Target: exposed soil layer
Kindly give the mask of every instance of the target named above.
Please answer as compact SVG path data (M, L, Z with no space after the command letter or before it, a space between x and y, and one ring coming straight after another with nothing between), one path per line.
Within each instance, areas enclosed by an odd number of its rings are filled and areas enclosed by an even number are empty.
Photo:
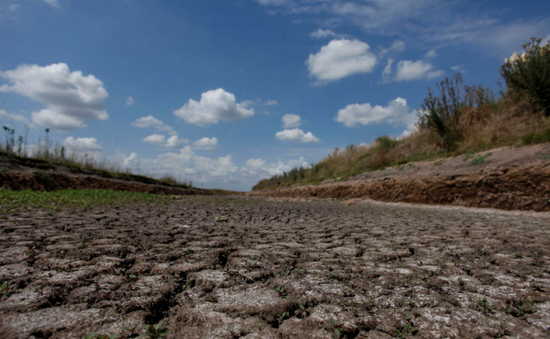
M135 205L107 210L44 212L37 211L6 215L0 221L0 280L2 284L1 320L21 338L81 338L88 333L119 334L125 339L145 332L145 326L163 321L169 330L167 338L333 338L335 328L348 338L402 338L414 336L421 338L550 338L550 214L539 213L423 208L374 203L346 205L327 201L273 201L238 198L187 197L164 205Z
M151 178L143 176L123 173L113 173L102 170L83 169L76 166L55 164L39 159L26 158L0 153L0 187L16 190L22 190L26 189L50 191L68 189L97 189L120 190L132 192L142 192L158 194L193 195L213 195L209 191L177 185L173 185Z
M320 185L310 185L255 192L249 194L256 196L309 198L367 198L389 202L404 202L428 204L445 204L475 207L487 207L508 210L525 210L550 211L550 144L545 144L518 148L507 147L474 154L469 154L451 158L407 164L348 178L344 181L332 180L326 181Z

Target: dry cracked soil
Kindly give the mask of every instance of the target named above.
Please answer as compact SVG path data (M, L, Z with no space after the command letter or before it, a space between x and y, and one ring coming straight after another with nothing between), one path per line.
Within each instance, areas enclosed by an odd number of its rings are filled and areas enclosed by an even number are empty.
M12 338L81 338L92 332L131 338L147 331L154 332L148 325L162 323L158 330L168 329L167 338L385 338L550 338L550 216L542 213L535 214L368 203L346 205L338 201L289 201L228 197L186 197L164 205L135 205L105 210L66 210L59 212L34 211L5 215L1 218L0 247L1 320L12 332Z

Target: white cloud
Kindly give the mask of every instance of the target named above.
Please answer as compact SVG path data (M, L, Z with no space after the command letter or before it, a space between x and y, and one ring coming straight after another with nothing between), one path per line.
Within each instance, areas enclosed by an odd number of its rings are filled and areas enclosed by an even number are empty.
M278 105L278 102L274 100L269 100L263 104L266 106L271 106Z
M305 133L300 129L296 128L294 129L286 129L282 131L276 133L276 137L278 140L295 142L300 143L316 143L321 141L310 132Z
M193 146L199 149L210 150L215 150L217 149L218 139L216 138L209 138L205 137L203 138L198 140L193 143Z
M47 105L47 109L32 113L32 119L35 123L63 131L86 127L84 120L107 120L110 116L106 113L104 100L109 96L101 81L92 75L84 76L80 70L71 72L67 64L60 63L42 67L37 65L20 65L14 70L0 72L0 76L10 81L12 86L5 84L0 87L1 92L14 92Z
M131 123L132 126L142 128L154 127L157 131L165 131L169 133L169 134L173 136L179 134L170 126L165 124L161 121L157 119L150 115L148 115L148 116L137 119L136 121Z
M20 5L18 4L11 4L9 7L10 10L14 11L20 8Z
M306 63L308 67L310 75L315 77L321 81L331 81L340 79L354 74L371 72L376 64L376 56L369 51L370 46L362 41L342 39L340 40L333 40L327 45L322 47L318 53L310 55Z
M301 117L299 115L291 114L286 114L282 117L283 127L284 128L292 128L299 127L302 123Z
M384 107L377 105L373 107L370 103L347 105L344 109L340 109L335 120L347 127L356 127L360 125L380 124L385 123L396 125L406 125L410 131L415 125L418 119L416 112L410 112L406 99L398 97L390 102L388 106Z
M389 49L382 49L379 54L380 57L382 57L387 54L392 54L395 52L405 51L405 43L401 40L396 40Z
M465 70L463 66L461 65L457 65L449 67L454 71L456 72L465 73Z
M384 69L382 73L382 82L387 83L385 82L389 82L391 77L392 71L392 66L394 61L391 57L390 59L389 57L388 62Z
M101 146L97 142L97 138L79 138L75 139L72 137L67 137L63 144L66 148L77 151L84 152L98 152L103 150Z
M129 96L126 101L126 105L129 106L130 106L134 105L135 101L134 101L133 97Z
M21 123L29 126L30 127L29 119L26 117L21 115L15 114L11 114L5 111L0 109L0 118L4 118Z
M53 7L58 8L60 7L60 4L58 0L44 0L44 2L45 2Z
M277 175L281 175L285 172L289 172L292 168L301 167L307 168L309 165L301 155L299 159L292 159L285 163L280 160L276 162L268 163L261 158L254 158L247 160L246 164L241 168L241 172L246 175L251 175L256 181Z
M237 103L235 96L231 93L227 92L221 88L215 90L211 90L203 93L199 102L189 99L188 103L184 105L178 110L174 110L174 114L186 121L188 123L194 124L202 127L218 123L219 120L226 121L231 121L237 119L244 119L254 115L254 108L247 109L248 101L241 103Z
M142 141L148 143L158 146L169 148L178 148L182 147L184 143L189 143L189 139L179 139L178 136L174 135L168 138L168 139L163 135L157 134L153 134L143 139Z
M396 71L397 73L394 80L397 81L407 81L423 79L431 79L442 76L445 73L441 70L434 70L433 71L434 67L431 63L420 60L416 61L405 60L398 63Z
M328 37L336 37L337 35L336 33L331 30L324 30L320 28L315 31L311 33L310 34L311 37L315 38L320 39Z
M129 169L133 172L137 172L136 173L141 171L141 160L137 154L137 153L132 152L130 156L127 157L123 160L122 165L125 168Z
M170 174L183 172L194 176L194 182L201 181L228 180L232 173L236 172L239 169L233 163L231 155L215 159L206 157L198 156L193 152L190 146L186 146L180 150L180 153L168 153L157 156L153 164L148 165L154 172L159 173L166 172Z
M430 58L428 59L434 58L438 55L436 51L437 50L431 49L433 50L428 51L425 56L425 58Z

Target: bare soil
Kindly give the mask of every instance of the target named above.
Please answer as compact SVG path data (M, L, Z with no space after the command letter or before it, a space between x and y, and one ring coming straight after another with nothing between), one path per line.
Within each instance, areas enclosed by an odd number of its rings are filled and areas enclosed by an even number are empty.
M289 201L243 198L186 197L164 205L135 205L107 210L45 212L37 211L6 215L0 221L0 280L9 286L0 305L3 323L20 338L81 338L88 333L121 334L123 338L135 337L145 331L145 325L161 322L169 328L168 338L334 338L334 328L341 330L341 338L550 338L550 214L412 206L377 203L343 204L339 201Z
M307 185L251 192L251 196L309 198L367 198L380 201L496 208L507 210L523 210L550 211L550 143L523 147L504 147L477 153L429 161L411 163L346 178L327 180L319 185Z

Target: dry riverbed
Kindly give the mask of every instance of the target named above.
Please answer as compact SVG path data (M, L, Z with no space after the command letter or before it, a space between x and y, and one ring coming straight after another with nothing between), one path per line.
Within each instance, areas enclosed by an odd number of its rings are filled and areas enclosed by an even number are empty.
M535 214L458 209L442 209L372 203L344 204L339 201L280 201L243 198L186 197L166 204L144 204L107 209L20 212L4 215L0 222L0 248L1 320L20 338L81 338L92 332L130 338L146 332L168 330L166 338L386 338L498 338L550 338L550 217L546 214ZM147 325L161 323L157 330Z

